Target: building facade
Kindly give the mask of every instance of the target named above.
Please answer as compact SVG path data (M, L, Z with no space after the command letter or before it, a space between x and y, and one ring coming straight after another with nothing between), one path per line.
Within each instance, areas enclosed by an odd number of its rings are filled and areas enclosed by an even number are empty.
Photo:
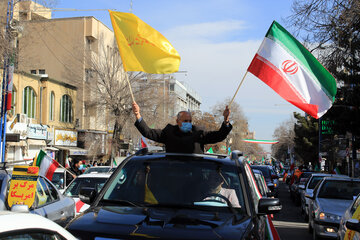
M25 73L14 73L13 78L12 105L12 109L8 111L7 120L7 133L12 134L20 134L20 142L12 142L8 141L6 144L7 162L27 160L32 160L41 149L47 150L51 155L62 163L63 162L62 151L61 147L73 147L77 150L77 133L73 119L76 102L77 89L75 86L68 84L44 76L37 76ZM65 133L64 136L59 136L58 131Z

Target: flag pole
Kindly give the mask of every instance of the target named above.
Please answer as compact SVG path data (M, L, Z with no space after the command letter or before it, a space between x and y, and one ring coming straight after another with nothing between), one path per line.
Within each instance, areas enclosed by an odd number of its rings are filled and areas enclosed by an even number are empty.
M132 102L135 102L135 100L131 86L128 75L128 73L126 70L125 74L126 72L126 78L129 88L132 100Z
M247 70L243 77L234 95L229 104L228 103L228 108L230 108L232 103L233 103L234 99L238 92L246 76L248 72Z

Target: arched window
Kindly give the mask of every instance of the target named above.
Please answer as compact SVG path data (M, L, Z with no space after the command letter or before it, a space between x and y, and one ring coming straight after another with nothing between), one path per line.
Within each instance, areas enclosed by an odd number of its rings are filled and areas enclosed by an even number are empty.
M12 93L11 103L12 109L10 111L13 116L14 116L14 115L16 112L16 102L17 92L15 86L13 86Z
M60 121L64 122L68 122L69 123L73 121L73 116L72 101L70 96L68 95L63 95L61 99L60 106Z
M55 103L55 95L53 91L50 93L49 106L49 120L52 121L54 120Z
M35 92L32 87L29 86L24 88L23 97L23 113L27 115L27 117L31 118L35 118L36 112L36 96Z

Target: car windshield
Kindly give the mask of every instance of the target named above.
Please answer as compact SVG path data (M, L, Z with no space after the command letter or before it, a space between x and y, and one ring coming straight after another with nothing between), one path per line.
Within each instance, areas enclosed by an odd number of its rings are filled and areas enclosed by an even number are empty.
M225 209L231 206L238 211L244 211L245 208L240 178L241 173L237 172L237 168L233 166L224 165L220 163L207 161L195 160L190 160L166 159L162 158L154 160L135 160L127 162L121 170L115 173L116 175L113 179L102 200L104 202L113 202L117 203L126 202L141 206L165 206L192 206L209 208L214 207L221 207L221 209Z
M78 196L79 194L80 189L83 187L89 187L94 188L99 191L103 186L108 178L88 177L89 178L76 178L67 188L64 193L65 196Z
M321 180L326 176L314 176L311 180L308 185L308 189L314 189L317 184L318 184L320 180Z
M348 200L353 200L355 196L357 196L360 192L360 181L345 181L329 180L325 180L319 191L318 197L321 198L341 199Z
M110 171L111 169L110 165L109 167L91 167L87 169L84 173L106 173Z
M64 173L62 172L54 172L52 179L53 180L51 180L54 185L59 189L63 189L64 187Z
M270 174L271 172L269 168L268 167L260 166L256 166L252 165L251 168L259 170L262 172L266 180L267 179L271 179L271 175Z

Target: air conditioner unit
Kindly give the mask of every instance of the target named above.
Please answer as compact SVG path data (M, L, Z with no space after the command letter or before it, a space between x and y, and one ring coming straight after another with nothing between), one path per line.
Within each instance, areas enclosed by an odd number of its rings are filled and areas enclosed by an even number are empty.
M28 119L27 115L25 114L18 114L18 118L20 123L27 123Z

